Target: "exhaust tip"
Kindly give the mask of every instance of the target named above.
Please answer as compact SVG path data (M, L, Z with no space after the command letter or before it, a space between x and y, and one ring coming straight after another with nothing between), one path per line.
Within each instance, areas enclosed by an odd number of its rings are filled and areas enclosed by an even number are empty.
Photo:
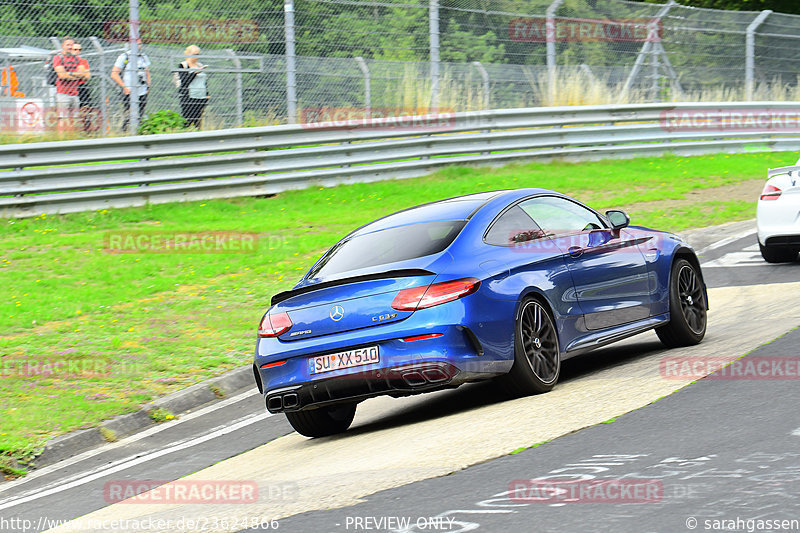
M414 387L421 386L427 384L426 378L420 373L416 371L410 371L402 374L402 378L410 387Z
M281 396L276 395L268 398L267 401L267 409L271 412L279 412L283 406L283 402Z
M295 408L299 406L299 396L295 393L287 393L282 398L283 408L286 409Z
M431 369L426 369L422 371L422 375L428 382L435 383L446 381L451 377L447 373L442 370L438 368L433 368Z

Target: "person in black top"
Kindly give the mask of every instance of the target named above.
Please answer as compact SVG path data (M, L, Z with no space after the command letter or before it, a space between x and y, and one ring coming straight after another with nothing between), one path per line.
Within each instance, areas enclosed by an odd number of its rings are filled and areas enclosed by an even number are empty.
M200 50L197 45L191 45L185 49L186 59L180 64L176 74L176 84L178 88L182 115L185 121L185 125L199 127L203 112L208 103L209 99L207 88L207 74L203 71L207 66L200 63L198 57Z
M83 120L83 130L86 132L97 128L97 124L93 123L94 105L91 89L87 82L91 79L90 68L87 60L81 57L82 47L81 43L75 42L72 47L72 54L78 61L78 65L76 72L82 73L83 77L80 81L76 82L78 90L78 94L80 114Z

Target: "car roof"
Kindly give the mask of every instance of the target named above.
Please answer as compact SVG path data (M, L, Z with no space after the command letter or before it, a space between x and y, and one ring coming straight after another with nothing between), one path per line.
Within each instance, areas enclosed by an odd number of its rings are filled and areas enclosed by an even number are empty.
M428 222L460 220L468 220L482 208L489 207L490 211L500 208L516 200L538 194L562 194L555 191L539 188L525 188L488 191L444 199L408 208L383 217L367 224L355 230L345 237L346 239L365 234L406 225Z
M458 220L466 220L477 210L491 200L505 191L490 191L460 196L418 205L383 217L367 224L352 232L349 237L401 226L426 222Z

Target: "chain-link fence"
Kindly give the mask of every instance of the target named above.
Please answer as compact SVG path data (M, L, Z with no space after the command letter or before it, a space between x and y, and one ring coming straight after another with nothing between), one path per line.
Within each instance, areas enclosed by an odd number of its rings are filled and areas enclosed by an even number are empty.
M0 65L3 69L3 128L39 131L33 111L55 107L57 88L49 83L45 65L68 35L81 45L92 75L87 85L94 132L102 135L119 133L126 116L121 86L111 77L112 67L130 44L131 5L138 7L138 31L149 59L151 85L142 118L162 109L183 112L185 93L176 88L175 76L188 45L199 45L205 92L209 96L202 127L206 129L299 122L313 122L426 112L432 109L455 111L547 105L609 103L624 101L797 99L800 68L800 16L763 12L738 12L691 8L671 2L664 4L611 0L273 0L192 0L178 4L159 0L22 0L0 0Z

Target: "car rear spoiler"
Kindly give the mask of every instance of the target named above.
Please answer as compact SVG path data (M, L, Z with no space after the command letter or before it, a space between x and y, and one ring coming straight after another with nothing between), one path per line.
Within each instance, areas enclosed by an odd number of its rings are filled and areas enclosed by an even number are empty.
M785 167L780 167L768 170L768 179L778 175L786 174L790 174L792 172L796 172L800 173L800 166L787 166ZM796 181L796 177L797 176L793 177L793 182Z
M403 277L434 275L434 273L423 269L397 269L356 276L341 278L309 285L275 294L271 300L271 305L275 305L278 303L298 295L330 287L365 281Z

